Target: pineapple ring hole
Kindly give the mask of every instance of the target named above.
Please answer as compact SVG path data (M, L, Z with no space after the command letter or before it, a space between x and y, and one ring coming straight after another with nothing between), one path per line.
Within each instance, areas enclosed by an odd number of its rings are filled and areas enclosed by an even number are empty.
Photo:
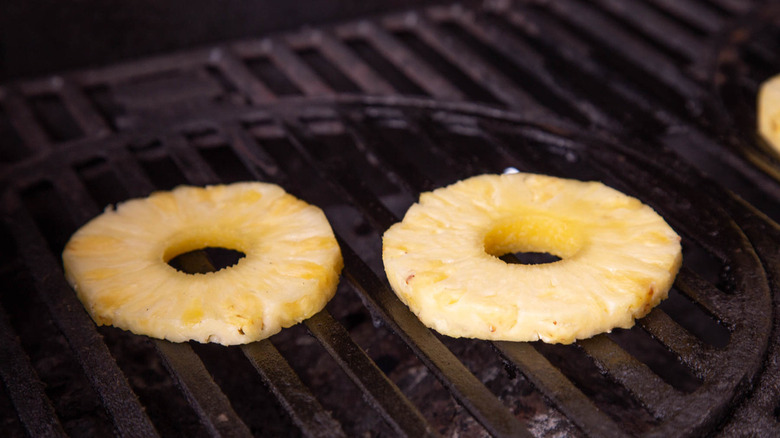
M237 265L247 254L251 245L247 243L247 239L228 227L198 226L178 232L171 236L161 245L163 261L175 269L186 274L202 274L219 271Z
M485 253L498 258L507 263L530 265L554 263L572 257L585 246L585 238L570 222L546 215L524 215L517 217L508 217L494 222L491 229L486 233L484 241Z
M181 272L188 274L202 274L210 272L215 272L235 265L247 255L243 252L227 248L219 247L204 247L204 248L188 251L173 257L167 262L170 266Z

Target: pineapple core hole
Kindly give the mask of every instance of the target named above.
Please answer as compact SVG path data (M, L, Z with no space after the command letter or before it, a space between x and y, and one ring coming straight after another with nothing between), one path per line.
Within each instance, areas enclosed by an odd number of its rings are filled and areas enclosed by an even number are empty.
M525 215L521 217L511 217L494 222L492 229L485 235L484 248L487 253L502 260L507 263L531 265L552 263L573 256L583 247L585 240L573 225L559 219L543 215Z
M530 265L552 263L561 260L561 258L555 255L545 252L518 252L514 253L508 253L500 256L499 258L505 262L509 263Z
M168 264L181 272L192 274L200 274L218 271L233 266L246 256L243 252L221 247L205 247L180 254L170 259Z

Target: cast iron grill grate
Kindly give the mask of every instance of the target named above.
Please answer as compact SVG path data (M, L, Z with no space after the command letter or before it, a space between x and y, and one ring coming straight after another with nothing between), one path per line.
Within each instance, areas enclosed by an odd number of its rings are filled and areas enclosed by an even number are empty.
M357 434L367 430L384 430L388 434L454 433L453 428L496 435L582 433L589 435L650 435L673 432L699 433L721 425L738 400L750 401L768 347L773 315L767 274L750 240L759 238L771 247L773 236L747 236L735 216L712 199L732 199L719 189L699 190L705 182L692 169L663 155L649 159L632 149L562 127L529 121L511 113L424 101L347 99L338 101L293 101L241 112L214 112L202 120L191 118L156 135L134 133L70 144L10 170L3 202L9 259L3 270L6 276L30 275L29 289L16 285L3 295L8 330L13 360L3 362L3 383L23 425L33 432L42 425L76 434L77 428L60 420L58 396L37 383L39 404L27 407L24 402L31 381L49 384L46 365L24 349L36 340L24 331L34 315L50 319L72 350L69 359L84 371L98 405L77 423L129 433L153 434L166 427L177 429L176 419L160 420L168 406L147 406L143 377L128 372L136 359L123 353L137 344L163 366L158 375L183 404L184 418L198 418L197 434L246 436L275 426L255 420L223 367L253 370L257 375L245 379L273 396L269 407L306 434ZM651 203L684 237L686 264L677 281L672 299L640 322L638 329L596 337L570 347L501 343L443 339L423 327L395 297L384 282L379 259L379 234L399 217L420 191L479 172L499 172L508 167L588 179L597 178ZM331 306L304 325L320 346L316 348L300 328L249 346L229 349L151 341L111 329L96 329L63 279L58 258L65 241L76 227L98 213L102 205L181 183L205 184L231 181L236 172L279 183L295 194L323 206L339 237L345 257L345 283ZM177 169L167 181L152 182L141 161L165 162ZM418 373L440 393L418 395L398 374ZM655 360L623 346L657 345L668 357ZM453 417L443 420L417 397L435 397ZM366 406L360 422L339 403L352 398ZM321 376L306 367L314 363L342 376ZM698 309L699 318L685 322L680 309ZM594 379L568 367L565 363L583 363ZM18 302L21 291L35 295L36 303ZM696 337L696 325L705 324L698 332L721 333L714 338ZM475 349L482 353L480 367L470 369ZM333 400L336 385L350 387ZM770 222L754 217L764 228L775 229ZM301 343L315 352L300 353ZM688 220L692 211L700 216L696 222ZM348 329L360 314L364 321ZM434 155L444 165L432 166Z
M719 101L710 95L711 78L724 64L716 55L726 34L751 18L773 16L748 2L643 0L629 3L601 0L590 3L523 1L437 7L183 53L106 68L8 84L0 88L0 175L3 185L0 274L7 287L0 298L2 423L11 434L89 434L214 436L219 435L425 435L652 435L749 432L776 434L780 400L776 380L778 309L772 298L778 287L777 227L779 190L774 161L762 167L731 142ZM500 172L507 168L604 181L653 205L684 237L685 265L668 300L631 330L605 335L569 347L453 340L431 333L396 299L383 280L379 236L422 192L480 172ZM106 205L185 183L197 185L253 179L271 181L324 208L340 239L347 265L338 295L323 313L266 341L237 349L153 341L108 328L96 329L61 276L59 255L69 235ZM747 204L707 180L677 156L686 159L752 204ZM772 49L772 38L759 38L753 45ZM736 133L740 142L752 144L745 132ZM391 97L344 97L355 93Z

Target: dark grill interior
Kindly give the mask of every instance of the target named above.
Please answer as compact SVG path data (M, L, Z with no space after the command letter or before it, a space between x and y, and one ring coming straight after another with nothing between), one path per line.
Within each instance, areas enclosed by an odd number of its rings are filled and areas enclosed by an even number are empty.
M776 435L780 433L780 355L778 338L780 275L780 157L754 134L755 95L761 82L780 71L780 10L777 5L727 0L527 1L437 6L176 53L112 66L7 83L0 87L0 172L3 218L0 229L0 411L0 425L9 436L297 436L563 436ZM653 206L683 237L684 265L667 300L630 330L616 330L569 346L449 339L426 329L389 290L380 260L382 232L401 218L420 193L483 172L501 173L508 168L604 182ZM60 254L70 235L107 205L183 184L205 185L247 180L271 181L324 209L339 239L346 264L337 295L322 313L267 340L240 347L168 343L93 324L63 277ZM230 264L230 255L204 251L179 258L177 268L192 272Z

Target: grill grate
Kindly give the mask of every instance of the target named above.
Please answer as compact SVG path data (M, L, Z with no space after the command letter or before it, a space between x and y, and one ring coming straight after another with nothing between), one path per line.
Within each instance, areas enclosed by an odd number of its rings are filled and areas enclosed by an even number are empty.
M245 436L250 435L383 435L605 436L752 432L767 435L778 433L778 370L768 365L780 359L777 330L780 313L772 294L780 289L777 254L780 183L777 158L755 145L746 122L727 108L748 108L758 80L776 66L776 8L729 0L549 2L529 0L440 6L53 77L7 84L0 89L0 172L3 218L0 234L0 277L11 285L0 294L0 407L13 406L0 417L10 433L90 435L113 429L117 435ZM683 235L685 263L669 299L636 326L567 346L448 339L429 331L397 299L383 279L380 233L400 218L419 193L481 172L500 172L507 168L603 181L652 205ZM109 328L96 328L63 278L58 257L69 235L106 205L186 183L200 185L251 179L271 181L324 209L338 236L345 258L344 278L336 297L321 314L266 341L230 348L153 341ZM88 382L89 391L73 392L45 359L51 355L71 365L66 380ZM49 332L63 343L57 351L39 345ZM709 91L721 73L727 78L714 98ZM701 174L713 175L739 199ZM743 76L740 62L756 67ZM196 254L185 263L207 264ZM36 320L52 328L36 333Z
M219 173L203 157L199 150L225 146L253 177L274 180L305 199L319 199L341 240L345 261L345 278L374 318L397 334L450 393L487 432L498 437L521 434L534 424L517 418L519 405L508 406L466 366L459 350L430 332L398 301L378 274L378 235L402 213L422 187L440 185L474 172L495 171L508 167L581 177L597 177L645 200L659 210L685 237L685 251L702 252L714 260L686 266L675 286L677 293L704 309L726 328L728 340L718 349L697 338L659 308L642 320L634 335L665 345L697 381L692 390L685 381L666 381L642 361L620 348L620 335L601 336L578 344L577 351L615 386L623 388L612 401L595 399L557 367L554 357L572 358L565 348L498 342L490 363L501 370L506 360L525 377L513 383L552 403L550 415L572 423L563 427L593 435L626 433L626 417L637 421L636 430L655 433L708 430L716 425L734 400L749 396L742 382L752 380L760 369L772 322L770 294L762 264L731 216L694 190L702 183L693 170L674 175L655 160L648 162L634 149L627 155L606 139L589 139L574 131L540 125L490 110L459 109L415 101L387 104L346 99L339 102L294 102L198 122L211 128L192 129L192 119L151 141L154 157L172 162L183 181L201 184L220 182ZM91 193L103 179L84 177L97 172L74 171L89 157L101 157L91 165L105 168L115 181L127 181L122 169L132 169L130 181L145 180L144 172L118 162L125 161L137 134L113 143L99 140L57 150L36 165L48 172L27 175L23 165L9 175L11 186L7 227L15 237L25 269L29 269L58 326L81 353L76 358L89 375L109 373L109 377L92 376L94 385L118 431L154 429L118 367L72 293L61 278L43 272L61 272L55 259L70 232L99 211ZM367 399L378 421L384 418L393 432L416 436L422 431L447 433L447 427L432 422L436 415L413 402L406 393L351 336L356 336L325 311L305 324ZM241 400L230 400L190 346L157 341L154 348L207 433L244 436L252 433L233 406ZM357 432L319 403L320 393L298 378L270 341L243 347L244 353L303 432L343 429L348 436ZM381 161L399 135L417 138L417 144L401 152L416 171ZM41 236L43 221L60 204L70 215L57 233ZM120 183L116 197L141 195L156 187L148 181L139 185ZM436 155L452 166L426 173L427 162L413 156ZM29 185L49 180L48 194L31 198ZM382 169L378 184L357 176ZM729 278L716 284L705 278L715 277L727 266ZM372 225L359 227L368 238L358 238L354 224L366 221ZM690 211L704 212L697 223L686 221ZM628 402L631 407L627 413L615 407ZM753 322L749 327L739 323L747 317ZM127 418L133 408L140 418ZM729 197L713 188L714 195ZM435 180L419 179L422 173ZM720 233L715 242L710 233Z

